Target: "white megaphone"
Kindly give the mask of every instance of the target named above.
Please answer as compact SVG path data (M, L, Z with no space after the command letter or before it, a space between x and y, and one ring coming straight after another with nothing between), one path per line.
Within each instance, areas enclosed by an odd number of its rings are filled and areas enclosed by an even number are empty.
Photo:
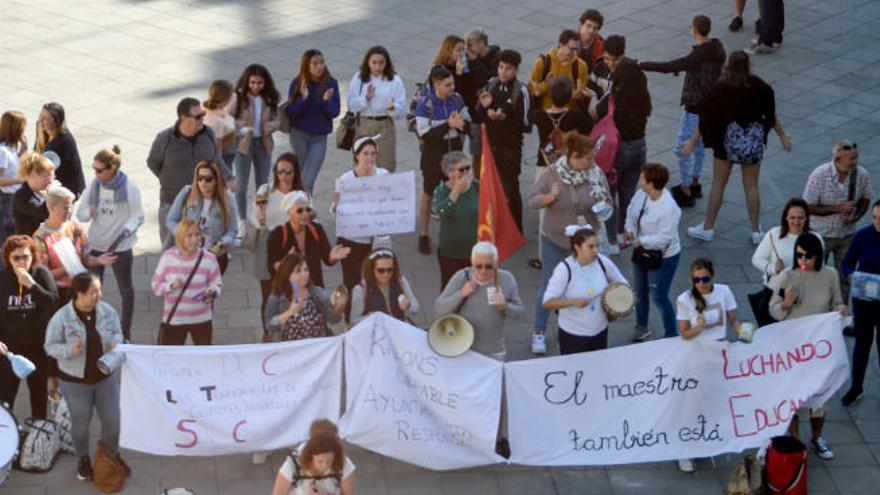
M473 343L474 337L474 330L472 325L464 318L456 314L449 314L439 318L433 322L428 331L428 338L430 346L437 354L448 357L453 357L458 356L464 353L470 348Z

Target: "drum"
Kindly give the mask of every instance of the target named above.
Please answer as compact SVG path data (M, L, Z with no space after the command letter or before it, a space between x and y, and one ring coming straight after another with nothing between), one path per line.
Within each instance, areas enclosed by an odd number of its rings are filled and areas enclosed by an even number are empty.
M612 283L602 292L601 303L609 320L615 320L629 315L635 309L635 295L632 289L628 285L621 283Z
M20 439L19 436L19 426L15 417L5 403L0 405L0 486L4 483L8 476L14 462L17 457Z

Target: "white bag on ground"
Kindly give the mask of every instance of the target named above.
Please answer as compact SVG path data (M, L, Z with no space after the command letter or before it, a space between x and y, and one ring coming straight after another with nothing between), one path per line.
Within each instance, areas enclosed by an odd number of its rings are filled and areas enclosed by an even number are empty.
M53 421L28 419L26 423L29 429L20 453L19 463L22 470L36 472L45 472L51 468L60 449L60 437L58 425Z

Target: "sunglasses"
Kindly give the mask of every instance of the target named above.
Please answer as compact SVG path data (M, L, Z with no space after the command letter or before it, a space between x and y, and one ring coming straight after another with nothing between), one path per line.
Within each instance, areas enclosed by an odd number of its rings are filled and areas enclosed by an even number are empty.
M796 252L795 255L796 259L800 259L802 258L807 259L811 259L815 258L815 254L800 252Z
M378 267L373 270L378 274L388 274L393 273L394 270L393 267L389 268L378 268Z
M108 167L106 168L92 167L95 174L100 174L109 169L108 168Z
M277 169L276 172L279 175L292 175L295 173L293 169Z
M705 276L703 277L692 277L691 279L693 284L704 283L702 284L707 284L711 282L713 277L709 276Z
M206 115L206 113L201 113L197 114L188 116L198 121L201 121Z
M197 182L213 183L215 179L213 176L199 175L197 178Z
M309 212L309 214L312 210L312 208L310 207L301 207L299 208L298 208L294 211L298 214L301 214L305 212Z
M465 173L471 170L471 166L467 165L469 166L465 166L457 168L457 171L461 173Z
M840 146L840 149L845 151L856 150L858 149L857 143L854 142L850 144L844 144Z
M494 264L476 264L472 267L476 270L489 270L494 269Z
M24 254L22 255L11 255L10 257L11 261L16 262L25 261L31 259L31 255L29 254Z

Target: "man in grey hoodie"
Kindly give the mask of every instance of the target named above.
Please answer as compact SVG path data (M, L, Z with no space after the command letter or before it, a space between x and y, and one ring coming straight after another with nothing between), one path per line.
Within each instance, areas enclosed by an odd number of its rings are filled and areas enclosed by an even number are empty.
M699 117L694 111L695 107L716 83L720 76L726 57L725 49L717 38L708 39L711 27L711 21L707 16L699 15L692 20L691 35L696 42L689 55L666 62L642 62L638 65L642 70L666 73L677 73L682 71L686 73L682 89L681 104L684 108L680 129L674 151L679 158L681 184L670 189L679 207L693 207L696 199L702 196L699 180L705 155L705 150L702 140L698 140L693 152L687 155L682 155L682 147L694 134L699 126Z
M177 108L178 120L174 125L158 133L151 147L147 160L147 166L160 181L160 203L158 213L161 243L165 246L169 245L172 235L164 225L169 210L176 196L183 187L192 183L195 166L201 160L216 161L219 165L227 182L233 190L233 174L223 159L213 132L203 121L205 114L199 101L188 96L179 102Z

